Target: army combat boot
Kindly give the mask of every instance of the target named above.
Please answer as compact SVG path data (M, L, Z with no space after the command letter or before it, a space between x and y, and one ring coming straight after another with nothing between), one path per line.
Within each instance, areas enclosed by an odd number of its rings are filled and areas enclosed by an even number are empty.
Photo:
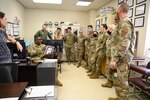
M91 71L88 75L89 76L91 76L95 74L95 71Z
M99 77L99 73L98 72L94 72L96 73L91 76L90 75L90 79L98 79Z
M118 98L119 97L113 98L114 97L109 97L108 100L122 100Z
M93 70L89 69L85 72L88 73L89 73Z
M78 63L77 66L78 69L81 65L81 63Z
M58 79L56 82L57 87L58 86L63 86L63 85Z
M106 83L101 85L103 87L105 87L112 88L113 84L114 83L110 80L106 80L108 81Z

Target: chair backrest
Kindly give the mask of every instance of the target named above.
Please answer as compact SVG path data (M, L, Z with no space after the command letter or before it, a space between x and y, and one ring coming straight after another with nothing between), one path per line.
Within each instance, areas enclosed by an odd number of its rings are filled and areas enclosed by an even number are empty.
M150 69L150 63L149 61L146 67L148 69Z
M10 82L17 82L18 78L18 64L14 63L0 63L0 81L1 83Z

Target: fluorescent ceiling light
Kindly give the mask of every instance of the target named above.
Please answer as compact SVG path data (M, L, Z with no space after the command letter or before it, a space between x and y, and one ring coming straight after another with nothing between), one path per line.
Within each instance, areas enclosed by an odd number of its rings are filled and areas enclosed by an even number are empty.
M88 6L92 3L90 2L82 1L78 1L76 5L79 6Z
M61 4L62 2L62 0L33 0L34 3L46 3L57 4Z

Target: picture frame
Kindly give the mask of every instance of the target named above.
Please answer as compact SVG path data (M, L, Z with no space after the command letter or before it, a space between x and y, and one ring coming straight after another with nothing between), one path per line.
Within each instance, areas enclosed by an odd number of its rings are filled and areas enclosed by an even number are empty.
M135 9L135 16L144 15L146 10L146 4L141 4L143 5L136 6Z
M128 12L128 17L131 18L133 17L133 8L130 8Z
M126 0L126 1L130 8L131 7L132 7L134 3L134 0Z
M53 53L54 51L54 47L52 46L47 46L45 52L45 54Z
M144 22L145 18L143 15L142 17L138 17L134 19L134 25L136 28L139 27L143 27L144 26Z
M124 1L125 0L118 0L118 5L122 4Z
M147 0L136 0L136 4L139 4L145 2Z

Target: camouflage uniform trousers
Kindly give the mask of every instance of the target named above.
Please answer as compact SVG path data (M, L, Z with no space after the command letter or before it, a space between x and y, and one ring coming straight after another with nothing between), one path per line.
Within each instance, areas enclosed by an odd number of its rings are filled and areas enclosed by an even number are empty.
M114 72L111 68L110 70L110 65L111 59L108 55L106 61L106 75L108 80L113 81L113 77L112 77Z
M65 47L65 49L66 57L69 62L73 59L74 63L75 61L75 48L74 47L70 48Z
M102 60L104 59L106 54L105 55L105 50L104 49L99 51L98 51L96 59L96 72L99 73L100 73Z
M90 55L89 52L90 51L89 48L90 48L89 45L86 45L85 48L85 52L84 57L87 67L88 65L88 61L90 57L88 56ZM85 67L86 67L86 66L85 65Z
M117 97L118 95L119 100L128 100L128 97L127 97L129 93L128 77L129 71L129 66L130 64L128 62L124 61L118 61L116 66L116 70L113 70L113 75L112 76L113 82L115 86L115 90Z
M84 54L85 52L84 47L82 48L78 48L77 51L78 63L78 65L81 65L81 61L84 60Z

